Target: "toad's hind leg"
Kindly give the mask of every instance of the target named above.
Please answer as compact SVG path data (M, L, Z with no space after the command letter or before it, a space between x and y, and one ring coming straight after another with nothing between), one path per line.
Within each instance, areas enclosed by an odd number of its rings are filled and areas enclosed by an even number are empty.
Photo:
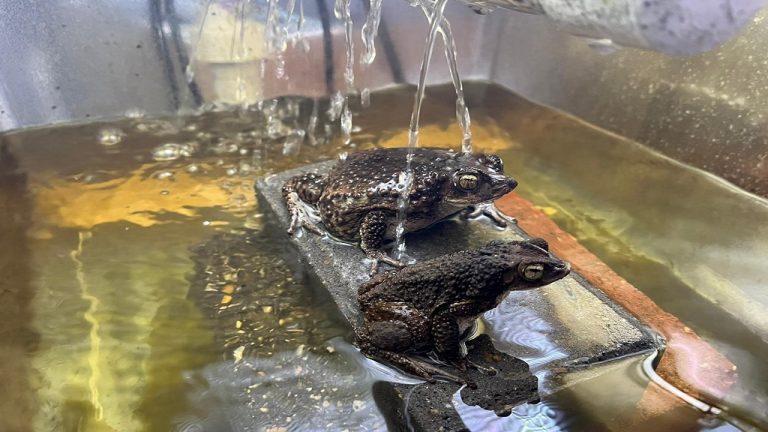
M288 230L288 234L293 234L297 228L302 227L307 230L316 234L323 234L317 226L309 217L302 203L306 203L312 205L316 205L327 183L326 177L318 174L308 173L298 176L292 177L283 185L282 194L285 203L291 215L291 221Z
M360 225L359 233L360 239L360 246L369 258L373 261L370 272L372 275L377 273L380 261L395 267L404 267L405 264L389 256L382 250L388 227L387 218L387 214L383 211L370 211L363 219Z
M460 383L467 383L462 378L425 362L401 353L400 351L413 347L414 343L412 336L404 323L392 322L377 322L369 325L357 335L357 344L363 354L370 357L381 359L406 372L417 376L433 383L436 377L442 377Z

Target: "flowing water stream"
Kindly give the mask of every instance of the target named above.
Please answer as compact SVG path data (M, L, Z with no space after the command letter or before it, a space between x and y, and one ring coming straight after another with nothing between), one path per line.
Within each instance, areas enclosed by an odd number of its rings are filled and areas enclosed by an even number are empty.
M398 211L395 244L395 248L398 259L405 260L405 243L403 237L405 229L405 217L409 200L410 191L413 184L413 173L411 165L413 156L413 151L419 144L419 123L422 105L426 88L426 80L438 31L443 20L443 13L448 0L438 0L431 14L428 14L429 22L429 29L420 69L419 79L414 99L408 132L408 147L409 151L406 157L406 169L402 174L399 182L401 186L401 192L398 204Z

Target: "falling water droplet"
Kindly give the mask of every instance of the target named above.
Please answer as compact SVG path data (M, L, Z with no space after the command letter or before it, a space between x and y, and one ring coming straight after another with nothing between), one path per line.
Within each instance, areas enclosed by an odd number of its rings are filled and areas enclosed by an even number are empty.
M340 116L345 103L345 99L343 94L340 90L331 96L330 104L327 113L328 117L330 121L336 121Z
M345 102L344 107L342 111L341 118L341 126L344 142L345 144L349 144L351 142L352 122L352 114L347 102Z
M370 7L366 21L362 29L362 37L364 45L363 55L361 59L364 64L369 65L373 63L376 57L375 40L377 35L381 17L381 8L382 0L370 0Z

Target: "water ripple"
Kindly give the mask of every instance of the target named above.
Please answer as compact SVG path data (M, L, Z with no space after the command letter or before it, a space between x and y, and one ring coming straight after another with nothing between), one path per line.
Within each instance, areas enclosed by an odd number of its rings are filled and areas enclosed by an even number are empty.
M466 406L461 400L458 391L453 397L453 404L465 424L472 431L495 432L520 432L527 431L553 432L569 430L569 422L564 412L559 408L555 402L546 401L535 404L524 404L514 408L511 415L507 417L498 417L493 412L482 409L476 406Z
M505 301L497 308L486 313L483 318L490 323L489 333L497 344L498 349L520 358L528 363L534 372L552 362L567 357L567 353L564 347L559 346L554 340L554 330L550 324L533 310L516 302L510 301Z
M243 358L240 362L226 361L210 365L201 371L190 372L186 378L190 388L187 397L196 412L176 420L177 432L201 432L225 430L238 431L262 430L307 431L341 430L372 431L386 430L386 424L375 403L371 393L372 384L379 380L412 383L417 382L380 366L365 358L351 345L339 338L329 341L328 352L280 352L269 358Z

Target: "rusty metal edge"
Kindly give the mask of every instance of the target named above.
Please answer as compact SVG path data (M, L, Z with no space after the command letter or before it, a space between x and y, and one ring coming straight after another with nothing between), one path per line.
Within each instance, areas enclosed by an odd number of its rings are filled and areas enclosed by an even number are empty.
M656 367L657 375L692 397L715 404L720 403L736 380L736 366L678 319L664 310L639 290L615 272L606 264L579 243L577 239L561 229L543 212L528 200L515 193L511 193L496 201L497 208L508 215L517 218L519 227L531 236L542 237L548 241L552 252L569 262L578 273L618 305L664 337L668 343Z

